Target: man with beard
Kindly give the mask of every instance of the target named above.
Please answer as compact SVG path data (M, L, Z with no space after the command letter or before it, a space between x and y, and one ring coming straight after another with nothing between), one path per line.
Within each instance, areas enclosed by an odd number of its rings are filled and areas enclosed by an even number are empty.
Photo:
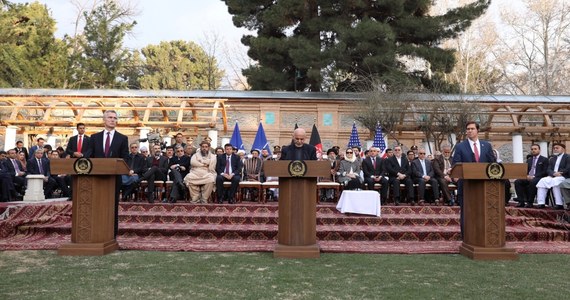
M293 135L293 140L291 144L282 148L281 160L317 160L316 149L313 145L307 144L305 143L306 137L306 132L303 128L299 128L295 129Z
M555 209L563 209L564 200L561 193L560 184L568 177L570 177L570 167L569 156L565 152L565 145L556 142L553 147L553 157L550 158L546 176L539 180L536 186L537 188L537 200L538 208L541 209L545 208L545 200L548 189L552 188L553 195L555 200Z
M190 172L184 177L184 182L190 190L191 202L194 203L207 203L213 190L214 185L216 178L216 156L210 152L210 143L206 141L202 141L200 144L200 151L198 151L191 157L190 164Z
M453 205L451 195L449 188L449 183L455 183L454 179L450 177L451 165L451 145L444 145L442 148L442 155L436 156L433 161L433 166L435 177L439 184L440 190L442 192L443 200L446 204Z

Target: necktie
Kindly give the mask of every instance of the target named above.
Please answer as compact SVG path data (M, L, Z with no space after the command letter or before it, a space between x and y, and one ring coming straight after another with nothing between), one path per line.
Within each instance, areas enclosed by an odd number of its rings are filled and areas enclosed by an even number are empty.
M81 154L82 150L82 135L79 135L77 148L77 152L80 152Z
M14 165L15 170L16 172L20 172L20 170L16 160L15 159L13 160L12 161Z
M40 174L44 175L42 174L44 174L41 161L39 158L37 161L38 163Z
M107 136L105 144L105 157L109 157L110 147L110 132L107 132Z
M479 162L479 152L477 147L477 143L475 143L477 142L473 143L474 147L474 153L476 162Z
M421 162L420 160L423 172L423 175L426 176L427 176L426 166L425 164L425 160L421 160Z
M529 173L530 176L534 176L536 171L536 165L538 156L535 156L533 159L533 163L531 169Z
M374 171L376 168L376 159L375 158L371 158L373 165Z
M230 173L230 156L227 156L226 164L225 169L225 173L228 174Z

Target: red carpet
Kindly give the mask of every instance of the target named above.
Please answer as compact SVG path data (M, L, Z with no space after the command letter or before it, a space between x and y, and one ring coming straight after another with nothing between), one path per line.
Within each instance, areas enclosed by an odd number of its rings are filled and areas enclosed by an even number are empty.
M174 205L127 203L121 204L118 242L122 250L193 251L272 251L276 243L277 229L277 203L260 204L247 202L236 205L201 205L179 204ZM340 214L332 204L324 204L317 207L317 238L322 252L363 253L458 253L460 242L458 207L414 206L382 206L382 217ZM71 202L52 202L51 203L29 204L17 203L7 207L0 221L0 250L56 249L63 243L70 242L71 226ZM515 248L520 253L570 253L570 224L563 220L564 211L529 209L518 209L510 206L507 210L506 225L507 247Z

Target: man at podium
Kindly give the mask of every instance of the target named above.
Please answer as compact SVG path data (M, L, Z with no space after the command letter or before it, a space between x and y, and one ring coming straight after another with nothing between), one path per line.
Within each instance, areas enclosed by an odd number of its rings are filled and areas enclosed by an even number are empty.
M294 130L292 143L290 145L283 147L281 156L281 160L317 160L316 150L315 146L305 143L306 137L306 133L304 129L300 127Z
M91 158L122 158L126 161L129 155L129 150L128 137L115 130L118 121L117 114L114 110L108 110L104 112L103 118L105 130L92 135L90 141L90 148ZM119 193L122 182L121 176L116 176L117 178L115 185L115 219L114 236L116 237L118 230L118 215Z
M495 157L492 150L492 146L489 142L483 141L478 138L479 124L473 121L466 122L466 131L467 139L456 145L452 161L452 166L458 163L488 163L495 162ZM463 203L463 184L462 180L458 180L458 200L461 210L460 218L461 234L463 237L463 222L464 218Z

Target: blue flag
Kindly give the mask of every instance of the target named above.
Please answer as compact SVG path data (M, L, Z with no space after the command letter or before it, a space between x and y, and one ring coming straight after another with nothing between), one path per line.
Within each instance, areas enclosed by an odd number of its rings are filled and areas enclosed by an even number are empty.
M268 142L261 122L260 122L257 133L256 134L255 139L252 146L252 150L256 149L260 150L265 149L268 151L269 155L272 155L272 153Z
M348 146L348 148L355 146L361 147L361 145L355 122L353 125L349 141Z
M236 121L232 136L230 140L230 144L235 147L239 150L245 150L241 136L239 127L237 122Z
M373 145L373 147L375 147L379 148L380 151L379 152L381 157L385 157L386 144L385 143L384 137L382 131L382 127L378 124L377 123L375 134Z

